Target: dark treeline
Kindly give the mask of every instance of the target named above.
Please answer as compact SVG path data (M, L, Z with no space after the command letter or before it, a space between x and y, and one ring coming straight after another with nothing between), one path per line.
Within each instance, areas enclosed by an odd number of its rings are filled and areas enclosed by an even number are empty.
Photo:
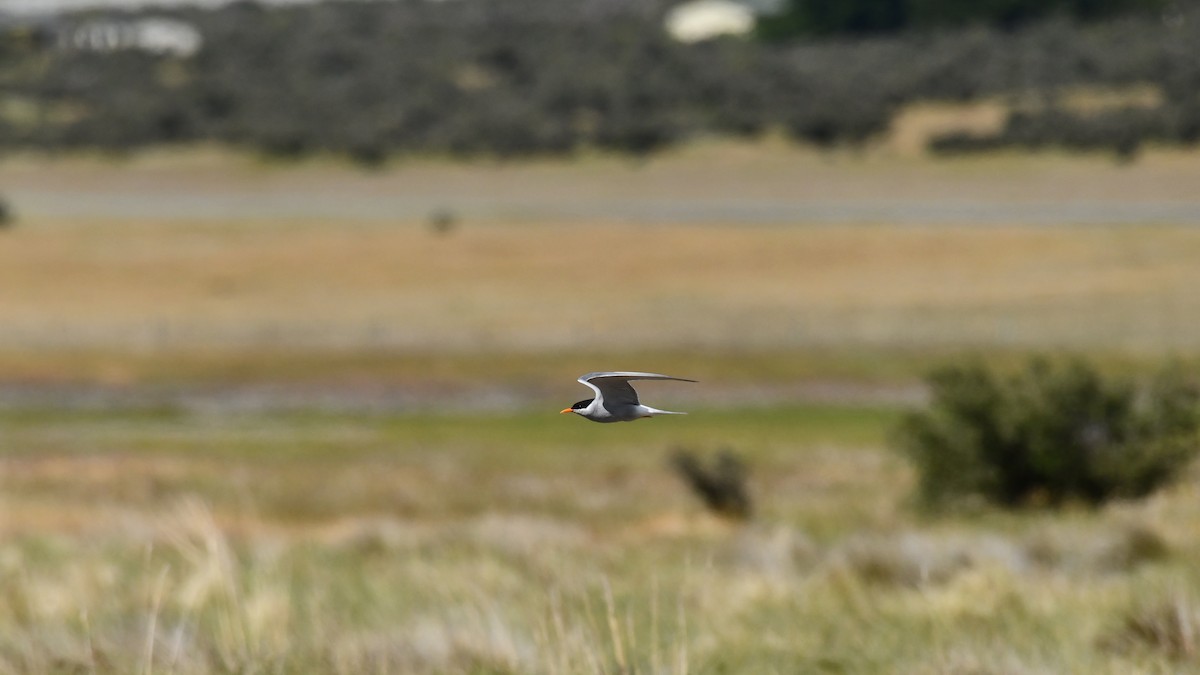
M53 151L85 148L122 152L155 144L211 141L288 158L324 152L348 155L368 166L403 153L503 157L570 153L586 147L642 154L701 135L751 136L778 129L798 140L823 146L859 143L885 130L899 106L917 99L965 100L1000 93L1042 103L1022 108L1002 133L993 137L947 136L934 144L942 152L1011 145L1135 149L1140 141L1195 142L1200 124L1200 9L1188 4L1166 20L1158 13L1081 24L1062 16L1009 29L982 26L868 37L786 42L722 39L692 45L673 42L661 27L664 7L644 0L471 0L410 2L342 2L267 8L244 1L218 10L154 11L193 24L205 38L202 50L187 59L130 50L95 52L52 47L0 51L0 147ZM1148 85L1162 90L1161 105L1082 115L1058 105L1054 92L1071 85Z
M780 39L798 36L858 34L969 25L985 25L1011 28L1053 16L1059 16L1088 21L1135 13L1151 14L1174 8L1170 0L787 0L781 12L759 23L759 31L765 38Z

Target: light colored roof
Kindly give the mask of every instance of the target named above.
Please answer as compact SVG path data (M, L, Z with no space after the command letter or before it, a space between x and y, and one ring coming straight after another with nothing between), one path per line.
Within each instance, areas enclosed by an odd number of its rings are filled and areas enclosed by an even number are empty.
M755 13L747 6L733 0L692 0L675 6L666 16L665 27L668 33L675 39L682 42L696 42L724 35L740 35L748 33L753 30L755 23Z

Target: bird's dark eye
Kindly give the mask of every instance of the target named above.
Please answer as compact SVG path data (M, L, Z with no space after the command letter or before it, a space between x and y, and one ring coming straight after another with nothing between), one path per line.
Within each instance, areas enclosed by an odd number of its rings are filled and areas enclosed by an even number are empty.
M572 405L572 409L582 409L587 407L595 399L588 399L586 400L580 401Z

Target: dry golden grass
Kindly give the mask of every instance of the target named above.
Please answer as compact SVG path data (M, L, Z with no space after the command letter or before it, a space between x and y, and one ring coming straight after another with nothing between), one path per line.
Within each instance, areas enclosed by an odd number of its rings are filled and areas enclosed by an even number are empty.
M993 135L1003 128L1012 110L1040 109L1046 105L1046 99L1038 94L1026 97L993 97L966 102L932 101L918 102L905 106L893 120L886 138L881 141L882 151L905 157L919 157L926 153L930 141L942 134L959 132L982 136ZM1137 86L1116 89L1089 87L1071 88L1058 93L1055 103L1064 110L1086 114L1131 107L1152 109L1162 105L1163 93L1155 86Z
M843 671L867 673L1052 672L1197 672L1193 627L1178 621L1200 584L1193 561L1199 551L1196 476L1145 503L1052 514L974 513L930 519L905 508L910 481L905 467L878 447L890 416L855 410L839 420L820 408L697 412L686 424L601 427L553 415L408 417L372 415L6 413L0 420L6 444L0 474L0 673L126 672L429 673L661 673ZM749 460L758 513L752 523L732 524L707 516L665 464L677 441L705 449L728 442Z
M965 346L1184 349L1200 346L1200 265L1200 231L1189 227L1108 227L1104 228L815 226L803 228L603 225L468 227L450 237L437 237L414 225L340 227L334 223L285 226L260 224L171 226L115 223L85 227L30 226L5 234L0 251L1 344L5 350L80 349L307 348L453 350L602 349L616 343L629 350L671 347L772 348Z

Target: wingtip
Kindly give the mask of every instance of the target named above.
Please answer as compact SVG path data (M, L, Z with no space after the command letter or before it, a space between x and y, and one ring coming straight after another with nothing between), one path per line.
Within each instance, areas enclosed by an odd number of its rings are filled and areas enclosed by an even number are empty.
M642 380L663 379L695 383L699 382L698 380L673 376L659 373L640 371L599 371L587 373L579 377L577 381L585 383L592 379L602 377L610 377L627 378L633 380Z

